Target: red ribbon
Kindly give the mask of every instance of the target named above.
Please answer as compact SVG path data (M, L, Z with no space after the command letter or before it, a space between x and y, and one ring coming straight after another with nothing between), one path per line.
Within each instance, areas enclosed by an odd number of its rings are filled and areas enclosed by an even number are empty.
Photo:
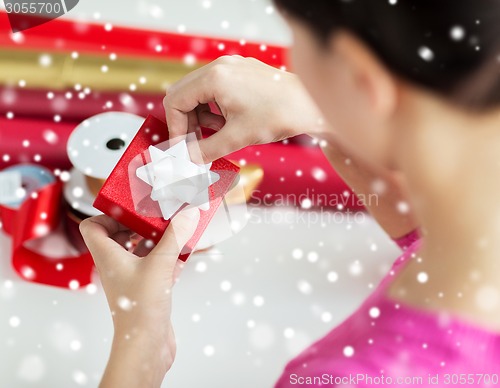
M42 238L55 230L62 221L61 213L62 203L62 183L58 181L48 185L30 195L17 210L0 204L0 218L3 224L3 228L6 233L12 236L12 264L17 273L25 280L37 283L67 288L77 286L84 286L90 283L93 269L93 259L88 251L84 252L77 256L52 258L39 253L27 247L26 243L31 240Z

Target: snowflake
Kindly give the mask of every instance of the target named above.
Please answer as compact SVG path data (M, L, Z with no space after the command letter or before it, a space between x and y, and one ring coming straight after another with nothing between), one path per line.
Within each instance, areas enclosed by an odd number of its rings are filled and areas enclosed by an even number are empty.
M196 262L195 271L200 272L205 272L207 269L207 264L204 262L201 261L197 263Z
M44 131L42 135L45 141L50 144L57 144L58 140L59 142L59 138L58 136L53 130L49 129L48 129Z
M295 331L291 328L285 328L284 332L283 333L284 337L289 339L293 337L295 335Z
M93 283L91 283L87 285L86 288L87 293L92 295L96 293L97 291L97 286Z
M335 271L331 271L327 274L327 278L329 282L334 283L338 280L339 276L338 275Z
M124 296L120 296L117 301L118 305L122 310L126 311L130 311L132 308L132 303L130 299Z
M418 54L423 60L427 62L431 62L434 58L434 53L430 48L426 46L423 46L418 49Z
M74 279L69 282L69 288L72 290L77 290L80 286L80 285L79 281Z
M311 208L313 204L311 199L307 198L306 198L301 201L301 208L306 210L311 209Z
M232 286L230 282L226 280L221 282L220 287L222 291L226 292L230 291Z
M422 284L427 282L429 278L428 274L425 272L419 272L417 276L417 281Z
M362 273L363 269L361 263L357 260L351 264L349 268L349 273L353 276L358 276Z
M378 318L380 315L380 309L377 307L372 307L369 311L369 316L374 319Z
M236 305L242 305L245 301L245 296L244 294L240 292L237 292L232 295L232 302Z
M460 41L464 39L466 32L465 34L465 30L462 26L458 26L459 25L452 27L452 29L450 31L450 36L452 40L456 41Z
M318 261L319 257L318 253L314 251L310 251L312 252L309 252L307 258L309 262L314 263Z
M75 351L79 351L80 350L82 345L80 341L78 340L74 340L70 342L70 346L71 350Z
M214 346L210 345L206 345L203 349L203 354L204 352L205 356L210 357L214 355L215 351L215 350Z
M331 313L329 312L323 312L321 315L321 320L326 323L330 322L332 319L333 318Z
M15 316L13 316L9 319L9 323L11 327L16 328L20 325L21 321L19 317Z
M84 386L82 385L86 385L88 381L88 379L87 375L83 372L79 370L75 370L77 371L74 371L72 376L74 381L78 384Z
M345 346L343 350L343 353L345 357L351 357L353 356L355 352L353 347L351 346Z
M297 260L301 259L303 256L303 251L301 249L297 248L292 251L292 257Z
M398 201L397 208L398 212L402 214L408 214L410 211L410 207L408 203L404 201L400 201L399 203Z
M305 280L299 280L297 284L297 286L300 292L306 295L308 295L312 293L313 289L311 284Z
M72 193L75 198L81 198L83 196L84 192L83 188L77 186L73 188Z
M326 172L322 169L318 167L314 167L312 171L312 175L317 181L322 182L326 181L327 177L327 176Z
M265 301L263 297L259 295L258 295L253 298L253 302L255 306L259 307L263 306Z
M48 67L51 66L52 62L52 57L48 54L42 54L39 58L39 62L40 66L44 67Z

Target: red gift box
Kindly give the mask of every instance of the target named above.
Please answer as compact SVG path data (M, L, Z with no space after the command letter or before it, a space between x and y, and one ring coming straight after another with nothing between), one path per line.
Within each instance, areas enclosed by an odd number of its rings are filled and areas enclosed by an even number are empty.
M150 161L144 160L144 154L151 145L157 145L169 140L167 124L152 116L148 116L146 120L101 189L94 203L94 207L101 211L145 238L157 243L161 238L170 221L160 216L156 217L146 216L137 210L137 205L134 201L131 185L140 185L144 183L128 170L140 154L144 164ZM213 162L210 170L219 173L220 179L209 187L210 206L208 210L200 210L200 221L194 234L188 242L179 258L184 261L188 258L219 207L225 194L229 191L238 175L239 167L223 158ZM156 202L147 197L150 202L147 206L157 206Z

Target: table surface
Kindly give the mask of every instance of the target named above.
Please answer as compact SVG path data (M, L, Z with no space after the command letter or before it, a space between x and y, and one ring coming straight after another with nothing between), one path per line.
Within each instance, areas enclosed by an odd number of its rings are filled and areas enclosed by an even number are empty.
M269 387L278 378L286 362L314 340L320 338L351 313L370 292L398 255L398 249L369 217L357 223L339 219L329 224L305 223L299 210L287 208L252 209L252 219L239 234L206 253L196 254L190 258L174 291L173 323L178 343L177 358L163 385L171 388L197 387L240 388ZM0 387L96 387L106 362L112 336L112 324L104 294L96 276L97 292L92 295L84 289L72 291L28 283L19 279L10 267L10 238L0 235ZM19 318L19 326L12 327L12 317ZM310 219L317 213L309 212Z

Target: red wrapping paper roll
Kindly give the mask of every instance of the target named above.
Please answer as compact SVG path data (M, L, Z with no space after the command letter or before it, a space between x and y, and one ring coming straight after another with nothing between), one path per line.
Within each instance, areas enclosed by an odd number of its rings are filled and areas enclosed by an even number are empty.
M164 116L163 100L164 94L126 92L122 93L92 91L88 94L75 90L55 91L35 89L0 87L0 115L5 116L10 112L16 117L23 117L31 119L42 119L53 120L55 115L59 115L61 121L78 123L94 115L107 111L120 111L132 113L145 117L149 114ZM71 92L72 98L68 99L65 94ZM83 93L84 98L79 97L79 93Z
M38 49L42 47L49 51L66 52L99 53L108 54L113 52L119 55L124 55L157 58L166 58L182 62L187 54L192 54L199 62L209 62L223 55L232 55L237 54L247 57L254 57L278 68L286 64L287 51L284 47L262 45L258 43L245 43L235 40L206 37L116 26L108 30L101 24L87 23L57 19L39 26L22 32L22 38L13 39L10 25L6 12L0 12L0 45L7 48Z
M237 161L244 160L248 163L260 165L264 170L264 179L256 192L251 196L254 203L278 203L283 203L282 198L288 198L296 205L301 206L304 199L310 199L313 206L321 206L336 209L339 203L347 209L355 210L363 208L359 202L348 187L333 169L319 147L303 147L298 144L273 144L249 147L229 155L228 159ZM66 153L66 143L71 132L76 127L77 123L56 123L46 120L34 120L15 118L11 120L4 118L0 118L0 170L10 165L23 162L38 162L50 168L69 169L71 166ZM342 197L345 191L348 191L350 198ZM29 147L22 145L25 140L29 141ZM40 154L40 161L35 157ZM303 173L297 175L297 170ZM9 156L8 160L5 155Z
M361 210L363 206L347 185L334 170L319 147L306 147L295 144L288 144L276 143L272 144L248 147L226 156L232 160L263 166L264 170L264 179L252 195L251 202L263 205L279 204L283 205L300 206L306 209L313 207L321 207L333 209Z
M47 120L37 120L14 118L15 119L0 118L0 170L6 167L14 164L36 162L50 168L54 168L67 169L71 167L66 151L66 144L70 134L78 123L57 123Z

